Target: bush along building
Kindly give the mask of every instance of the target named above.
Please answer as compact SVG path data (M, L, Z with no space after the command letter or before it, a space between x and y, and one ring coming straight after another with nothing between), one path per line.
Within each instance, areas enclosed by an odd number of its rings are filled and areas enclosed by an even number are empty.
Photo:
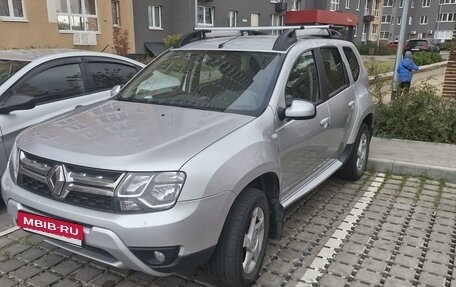
M408 15L407 19L401 19L402 10L404 9L403 4L404 0L384 0L382 9L383 11L381 22L380 40L386 42L397 40L399 36L400 25L406 25L406 39L420 39L429 38L434 39L438 42L451 41L453 34L454 23L456 19L456 0L409 0L409 6Z

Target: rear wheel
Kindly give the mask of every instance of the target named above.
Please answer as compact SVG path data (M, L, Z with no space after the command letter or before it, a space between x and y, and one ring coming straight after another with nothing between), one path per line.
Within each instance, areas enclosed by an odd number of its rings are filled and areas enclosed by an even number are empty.
M209 268L212 275L216 277L223 286L249 286L253 284L259 273L264 258L269 228L269 211L267 199L264 193L257 189L249 188L242 192L236 200L230 212L224 227L218 244L215 252L209 264Z
M361 178L365 171L367 166L369 151L370 141L371 137L370 132L368 126L364 123L362 123L358 132L357 137L348 160L344 165L339 172L340 176L346 179L353 180L357 180Z

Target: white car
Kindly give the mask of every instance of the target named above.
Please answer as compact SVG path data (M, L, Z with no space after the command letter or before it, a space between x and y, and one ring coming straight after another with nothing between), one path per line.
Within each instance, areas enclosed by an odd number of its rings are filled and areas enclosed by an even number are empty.
M144 65L128 58L106 53L73 50L67 49L28 49L26 50L8 50L0 51L0 175L4 172L12 145L17 134L25 128L71 110L78 106L89 104L109 98L111 87L118 85L123 85L145 66Z

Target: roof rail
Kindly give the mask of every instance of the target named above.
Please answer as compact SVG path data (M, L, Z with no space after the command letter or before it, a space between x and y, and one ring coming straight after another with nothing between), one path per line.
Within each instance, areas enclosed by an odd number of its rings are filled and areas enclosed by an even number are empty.
M330 25L303 25L301 26L272 26L268 27L264 26L254 27L216 27L194 28L194 31L184 35L175 48L179 48L190 43L211 37L232 36L241 36L245 34L250 35L265 35L264 31L283 31L278 37L273 46L273 50L280 51L285 51L292 45L297 42L297 35L296 31L311 30L321 30L317 33L297 33L301 36L321 36L331 38L333 34L330 29Z

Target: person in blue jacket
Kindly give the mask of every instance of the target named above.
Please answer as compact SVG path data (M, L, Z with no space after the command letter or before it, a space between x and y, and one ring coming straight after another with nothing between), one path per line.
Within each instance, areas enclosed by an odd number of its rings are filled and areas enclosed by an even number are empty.
M418 71L419 69L418 65L415 64L411 58L412 54L410 51L406 51L406 52L403 59L398 66L397 69L400 84L399 86L400 90L400 94L403 90L403 92L407 93L410 87L412 78L413 77L412 72L413 71Z

